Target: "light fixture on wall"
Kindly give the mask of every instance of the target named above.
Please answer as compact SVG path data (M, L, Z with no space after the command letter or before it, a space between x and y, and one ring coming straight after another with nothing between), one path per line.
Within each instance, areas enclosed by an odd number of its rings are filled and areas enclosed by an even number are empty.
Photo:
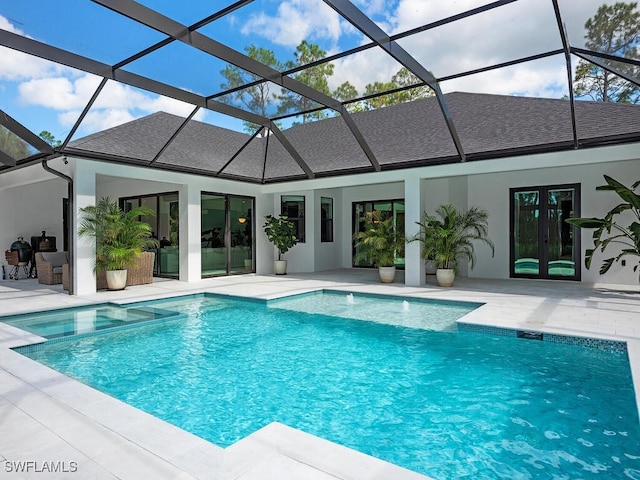
M247 221L247 215L243 214L241 214L238 219L238 222L241 224L245 224ZM245 209L245 202L243 199L242 204L242 211L246 210Z

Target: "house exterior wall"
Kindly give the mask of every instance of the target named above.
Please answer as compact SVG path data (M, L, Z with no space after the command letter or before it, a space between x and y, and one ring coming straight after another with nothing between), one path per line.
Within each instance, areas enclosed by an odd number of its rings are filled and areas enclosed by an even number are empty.
M628 185L640 179L640 160L621 162L527 170L516 172L507 172L472 176L468 177L469 205L481 206L489 211L489 231L496 248L496 255L492 259L487 248L483 246L476 248L478 260L474 269L468 272L470 277L487 278L509 278L509 188L574 183L581 184L581 217L602 216L620 201L614 192L601 192L595 190L596 186L604 184L603 175L608 175ZM631 259L624 268L619 264L614 264L608 273L601 276L599 270L602 259L612 257L614 252L609 246L604 256L599 253L588 271L582 262L581 281L587 283L638 284L638 276L630 266ZM586 249L593 247L591 237L593 230L582 230L581 235L581 254L583 259Z
M279 184L261 185L94 161L70 159L68 166L61 159L49 161L52 167L73 177L75 183L76 211L103 196L117 197L174 191L179 191L186 204L181 206L181 217L189 220L181 233L181 251L190 253L181 259L181 280L192 281L200 279L200 191L216 192L251 196L256 199L255 210L256 273L272 274L275 251L263 231L264 215L280 213L281 194L304 195L307 241L287 252L290 273L309 272L352 267L352 202L420 197L420 209L432 210L441 203L452 203L460 207L479 206L489 211L489 233L497 249L494 259L484 244L476 248L477 262L473 271L462 265L460 274L481 278L509 278L509 188L570 183L581 183L581 216L602 216L619 200L612 192L596 192L595 187L603 183L604 173L628 184L640 179L640 150L637 145L624 145L578 151L564 152L353 175L315 179ZM40 164L0 175L0 203L13 207L0 209L0 241L6 250L19 234L27 238L44 230L62 241L62 198L67 197L67 185L64 180L44 171ZM582 282L638 285L638 274L633 272L633 260L629 260L626 267L616 264L602 277L598 272L603 256L598 254L590 271L581 265ZM88 239L78 239L75 285L90 285L93 249ZM320 201L322 197L334 198L334 242L320 242ZM422 262L418 248L408 248L406 262L413 262L411 277L425 278L421 270L416 274L415 265ZM582 231L582 256L591 246L591 231ZM408 234L417 233L411 230L415 207L405 225Z

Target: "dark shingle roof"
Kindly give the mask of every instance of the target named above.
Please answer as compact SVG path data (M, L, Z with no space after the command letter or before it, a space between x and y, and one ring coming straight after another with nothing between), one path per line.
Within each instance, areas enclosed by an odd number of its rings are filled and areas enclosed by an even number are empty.
M456 130L468 160L527 154L552 150L573 149L570 103L565 100L464 93L455 92L445 96ZM250 139L249 135L191 120L153 165L162 168L178 169L215 175L233 158L219 176L261 182L271 182L304 177L304 171L274 135ZM434 164L460 160L435 97L416 101L352 115L355 123L383 169ZM336 117L289 128L283 134L314 173L320 175L333 175L356 171L372 171L371 163L342 117ZM135 163L151 161L181 125L183 118L161 112L74 141L69 146L75 150L91 152L98 158L107 157ZM583 146L640 141L640 106L593 102L576 102L576 120L579 144Z

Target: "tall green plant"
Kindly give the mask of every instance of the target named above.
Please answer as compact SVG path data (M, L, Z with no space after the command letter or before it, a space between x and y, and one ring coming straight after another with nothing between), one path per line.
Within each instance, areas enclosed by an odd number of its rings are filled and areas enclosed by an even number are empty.
M424 259L434 260L437 268L446 269L456 268L458 260L462 258L467 259L471 268L475 265L474 241L481 241L490 247L494 256L495 246L488 236L488 213L484 210L477 207L472 207L466 211L459 211L454 205L445 204L438 207L433 215L425 212L420 221L415 223L420 226L420 232L409 241L420 241L422 245L422 255Z
M266 215L263 227L269 241L277 248L279 253L278 260L290 249L298 243L295 224L288 220L288 215L280 215L279 217L275 217L272 215Z
M364 230L356 233L354 236L356 252L355 261L364 260L373 265L385 267L389 267L394 265L396 256L404 247L405 243L404 237L395 226L393 217L383 218L381 212L375 211L365 213L365 219Z
M640 184L637 180L632 186L628 187L604 174L606 184L595 188L600 191L614 191L623 202L615 206L602 218L592 217L572 218L565 220L570 224L580 228L594 229L593 235L594 249L586 249L585 263L586 269L590 267L596 251L604 252L608 246L613 244L622 248L616 256L604 259L600 269L599 273L604 274L611 268L612 264L627 256L634 256L639 257L638 264L634 265L633 270L638 271L640 264L640 195L634 192ZM623 224L619 215L624 215L628 217L627 223Z
M121 209L116 201L104 196L96 204L80 209L81 217L79 222L78 233L79 237L89 237L94 240L96 249L96 256L94 268L96 272L107 270L123 270L135 259L140 257L141 253L148 248L157 248L158 242L152 236L153 231L150 225L139 220L139 216L154 216L156 212L146 207L139 207L126 212Z

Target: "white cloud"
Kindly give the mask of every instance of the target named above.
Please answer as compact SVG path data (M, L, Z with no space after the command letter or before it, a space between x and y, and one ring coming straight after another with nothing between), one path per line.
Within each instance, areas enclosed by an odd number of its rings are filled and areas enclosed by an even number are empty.
M250 16L240 31L245 35L256 34L264 37L276 44L295 47L300 44L302 40L326 39L332 42L336 43L341 33L340 18L333 10L320 0L291 0L281 2L274 17L261 13Z
M398 44L439 78L562 48L558 26L551 3L537 0L519 0L519 1L399 40ZM564 57L560 55L551 59L531 62L442 83L443 91L461 90L501 94L511 94L539 96L562 96L567 90L567 76L564 67ZM487 2L476 0L426 2L422 0L400 0L396 9L388 15L386 33L393 34L406 31L480 6ZM361 91L364 85L382 77L389 79L399 68L398 64L386 58L363 52L337 61L332 86L333 88L347 79ZM602 0L583 0L576 2L561 0L560 4L564 22L574 45L579 46L584 35L584 22L596 12Z
M4 80L13 81L46 76L54 72L61 72L68 69L64 67L40 58L36 57L5 47L0 47L0 80ZM2 29L29 38L23 31L17 28L5 17L0 14L0 29Z

